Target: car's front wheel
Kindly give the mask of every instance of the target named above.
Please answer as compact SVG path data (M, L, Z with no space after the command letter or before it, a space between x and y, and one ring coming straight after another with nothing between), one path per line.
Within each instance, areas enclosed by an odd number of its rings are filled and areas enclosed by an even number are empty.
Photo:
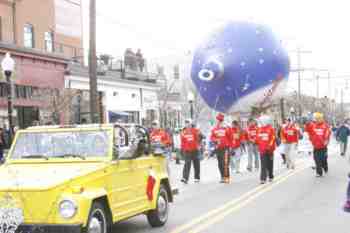
M160 188L157 201L157 205L155 210L152 210L147 213L147 217L149 224L153 227L158 227L162 226L166 223L168 219L169 209L168 194L166 189L163 184L162 186L161 184Z
M105 206L99 202L94 202L91 208L91 209L87 226L86 232L89 233L108 233L111 224L110 219L108 216Z

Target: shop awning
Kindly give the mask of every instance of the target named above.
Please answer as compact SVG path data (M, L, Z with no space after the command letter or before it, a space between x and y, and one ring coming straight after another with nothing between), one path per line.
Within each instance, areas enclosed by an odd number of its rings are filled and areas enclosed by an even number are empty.
M108 112L111 117L126 117L130 115L129 113L121 111L115 110L112 110L108 111Z

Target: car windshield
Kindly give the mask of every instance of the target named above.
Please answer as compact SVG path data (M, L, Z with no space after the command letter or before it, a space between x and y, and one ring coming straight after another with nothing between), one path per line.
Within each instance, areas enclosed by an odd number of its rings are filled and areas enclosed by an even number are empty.
M108 135L107 131L99 130L101 131L90 131L68 132L25 132L18 135L11 157L13 159L24 159L28 158L32 159L41 158L48 159L56 157L57 158L64 158L71 157L84 159L90 157L104 157L108 156L109 144Z

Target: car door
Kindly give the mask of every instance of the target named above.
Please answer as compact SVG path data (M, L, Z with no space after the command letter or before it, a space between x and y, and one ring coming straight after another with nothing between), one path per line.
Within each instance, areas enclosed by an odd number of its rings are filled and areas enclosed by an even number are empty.
M109 179L108 181L111 187L110 191L111 207L113 214L113 218L115 221L133 216L139 212L141 208L139 202L139 197L137 193L137 186L136 184L138 179L137 174L137 162L133 159L131 157L132 152L127 142L119 142L119 132L115 130L114 134L114 151L117 155L112 163ZM124 137L128 137L125 134Z
M136 174L136 178L138 201L139 205L141 209L146 210L149 208L151 203L148 198L147 193L147 184L148 178L152 170L154 171L156 170L154 166L156 166L154 163L155 161L153 157L146 155L144 155L134 160L136 163L136 168L135 172Z
M140 126L136 126L137 132L141 138L139 136L138 142L142 144L142 146L137 148L142 148L138 151L138 155L139 154L135 160L136 164L136 175L135 173L136 178L137 192L139 203L140 209L147 210L152 205L148 198L147 193L147 182L150 175L151 171L157 171L157 164L155 158L152 156L150 156L150 142L148 134L146 129Z

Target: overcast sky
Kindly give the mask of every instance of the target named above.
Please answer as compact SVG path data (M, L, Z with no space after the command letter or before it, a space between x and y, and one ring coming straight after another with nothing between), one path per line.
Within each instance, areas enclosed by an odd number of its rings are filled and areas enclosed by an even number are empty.
M97 36L98 50L121 57L126 47L137 48L142 48L146 57L166 57L170 60L172 55L180 55L194 48L199 41L217 26L229 20L248 20L269 25L284 42L289 50L293 50L298 47L312 51L312 53L302 55L302 63L305 68L312 68L329 69L332 75L350 74L349 60L350 48L350 2L338 0L325 0L321 1L311 0L243 0L239 1L219 0L212 1L206 0L129 0L125 1L105 0L97 0L98 13ZM316 94L315 83L304 81L303 89ZM335 87L343 85L344 81L339 79L332 82L332 98L336 97ZM322 81L320 95L329 95L328 81ZM85 10L84 31L87 36L87 12ZM290 81L289 90L296 89L296 81ZM293 67L295 64L296 53L290 52ZM88 8L89 0L83 0L84 9ZM303 77L312 77L313 72L306 72ZM321 72L320 75L327 76L327 72ZM85 36L85 44L88 42Z

